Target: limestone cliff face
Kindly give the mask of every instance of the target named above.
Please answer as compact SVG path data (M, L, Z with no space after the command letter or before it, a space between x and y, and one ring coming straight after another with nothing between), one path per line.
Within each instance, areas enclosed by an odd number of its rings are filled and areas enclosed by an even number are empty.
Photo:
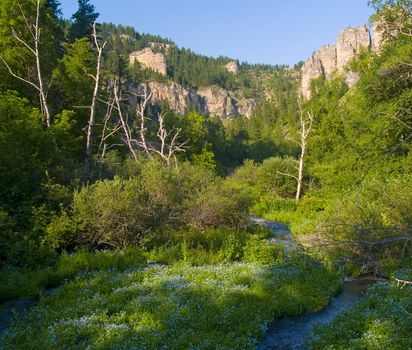
M197 92L200 99L201 114L208 115L218 116L223 119L233 119L239 114L237 108L237 102L235 97L233 93L216 86L212 86L200 89Z
M344 74L347 85L351 86L356 83L358 76L353 72L347 71L346 67L350 60L358 54L364 49L371 49L371 37L369 29L365 26L355 28L348 28L344 30L338 35L336 45L324 45L311 56L304 64L302 69L301 92L304 98L310 98L310 83L312 79L323 77L327 79L331 79L335 73Z
M129 56L129 63L132 64L136 61L144 68L151 69L158 72L163 75L167 75L167 65L166 60L163 54L159 52L157 53L153 52L152 48L148 47L140 51L132 52Z
M142 83L137 86L130 89L131 94L143 95L145 91L151 96L150 104L159 104L163 101L167 101L171 109L180 114L186 114L191 110L195 109L205 116L216 116L222 119L233 119L240 115L250 117L256 106L256 101L252 99L238 99L233 92L224 89L217 86L211 86L199 89L187 89L176 83L167 84L155 82L149 83ZM170 48L170 44L156 43L150 43L150 47L147 47L140 51L132 52L129 56L130 65L136 61L145 69L152 69L164 75L167 75L167 65L166 60L162 52L166 51ZM230 72L234 74L238 73L239 67L236 61L230 61L225 67ZM137 97L132 97L129 102L133 105L137 103Z
M140 83L137 87L130 90L137 95L144 95L144 93L151 94L150 104L159 104L163 101L167 101L171 109L177 113L182 114L187 114L191 106L199 106L199 100L195 90L188 90L176 83L171 83L170 85L156 82L152 82L148 83ZM132 105L137 103L137 99L135 97L130 101Z
M369 30L366 26L355 28L350 28L346 29L339 34L337 40L336 48L337 60L337 68L340 69L344 68L355 55L359 53L362 49L371 47L371 36Z
M143 95L145 91L152 94L150 104L159 104L163 101L167 101L172 110L180 114L185 114L194 108L200 113L205 116L216 116L222 119L233 119L241 115L250 117L256 105L256 101L252 99L238 99L233 92L221 88L216 86L212 86L204 88L198 90L194 89L189 90L176 83L167 84L154 82L142 83L135 87L129 90L135 94ZM133 105L137 103L137 97L132 97L129 102Z
M237 104L238 112L241 115L248 117L248 118L251 117L251 116L257 105L257 103L255 99L250 98L248 99L239 99Z
M383 45L384 45L385 40L384 39L384 35L382 30L380 30L381 23L379 21L375 21L373 24L373 35L372 46L373 52L378 53Z
M302 74L301 87L302 93L305 98L308 98L310 93L310 81L319 77L324 76L328 79L330 79L337 66L337 62L336 45L324 45L309 58L305 63L302 68Z
M239 67L238 63L234 61L231 61L225 65L226 69L231 73L235 74L235 75L239 73Z

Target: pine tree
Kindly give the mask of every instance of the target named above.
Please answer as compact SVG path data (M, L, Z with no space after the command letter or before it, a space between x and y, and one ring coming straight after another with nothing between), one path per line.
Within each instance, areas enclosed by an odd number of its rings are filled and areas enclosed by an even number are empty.
M76 39L86 37L90 38L91 36L93 23L95 22L99 15L99 13L95 12L95 8L94 5L90 4L88 0L78 0L78 8L77 12L72 15L72 24L69 31L69 41L72 42Z

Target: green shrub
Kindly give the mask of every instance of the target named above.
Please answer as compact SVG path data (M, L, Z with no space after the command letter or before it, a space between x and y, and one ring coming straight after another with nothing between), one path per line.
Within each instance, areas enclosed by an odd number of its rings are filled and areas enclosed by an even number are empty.
M238 260L242 257L243 253L242 247L242 243L239 237L234 234L229 234L225 239L222 246L221 251L224 257L224 261L228 262Z
M364 273L371 272L384 272L384 270L396 268L396 261L399 266L404 258L411 255L411 246L407 244L409 229L412 225L412 194L404 189L412 188L412 176L392 176L385 179L378 177L371 177L365 181L362 187L350 195L331 203L317 222L317 230L319 235L325 239L332 239L337 242L343 242L339 244L327 246L322 252L330 255L335 259L359 265Z
M279 173L296 174L296 160L290 157L283 158L277 157L273 157L265 160L259 168L257 174L256 185L265 193L271 193L271 194L283 197L293 197L296 191L296 180L288 176L283 175Z
M124 248L130 245L139 245L140 241L147 233L155 231L166 226L178 223L182 208L178 181L172 172L156 163L150 163L145 167L144 175L126 180L118 178L111 180L99 181L92 185L84 188L74 194L73 205L74 219L78 235L78 244L87 244L92 247L107 247Z
M186 222L192 226L199 229L207 227L225 227L245 228L248 224L248 214L251 203L251 195L246 191L239 191L221 182L217 184L207 187L204 191L200 192L198 196L188 203L184 216Z
M246 243L243 252L243 261L250 263L250 262L257 263L265 265L274 265L279 257L282 261L283 251L282 247L278 246L272 246L265 240L260 239L256 236L252 236Z
M249 192L237 190L208 170L184 163L181 168L169 168L154 160L143 164L140 176L127 179L116 178L112 180L99 181L92 185L84 187L74 194L73 205L73 220L77 238L77 244L95 248L122 248L146 244L156 239L156 235L162 236L162 232L171 228L186 227L202 228L211 227L226 227L243 228L248 225L247 217L251 201ZM50 233L50 239L55 238ZM58 221L55 226L60 227ZM163 241L161 236L158 241Z

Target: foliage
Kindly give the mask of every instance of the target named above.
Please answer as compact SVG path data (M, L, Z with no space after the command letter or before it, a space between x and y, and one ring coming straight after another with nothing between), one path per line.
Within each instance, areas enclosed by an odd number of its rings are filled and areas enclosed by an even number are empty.
M376 178L369 180L357 191L337 202L329 205L317 224L318 231L326 241L335 242L323 251L334 256L336 260L350 261L359 264L364 273L386 271L388 261L399 265L410 253L408 242L410 235L412 204L412 197L403 189L412 187L412 176L403 176L389 177L384 180Z
M72 21L71 25L69 29L68 38L70 42L74 42L77 39L85 38L90 38L92 30L92 26L95 22L99 15L95 10L94 5L90 4L90 0L78 0L78 9L72 16Z
M254 349L256 340L264 331L272 318L322 308L335 291L340 279L317 265L307 266L290 264L271 268L255 264L236 263L222 265L193 267L188 265L176 265L172 267L154 266L142 269L133 267L122 272L109 270L98 272L81 274L73 281L60 288L52 295L41 300L40 306L28 314L25 320L17 321L15 327L0 338L0 346L10 349L25 348L86 348L91 346L96 349L121 347L126 348L135 347L153 349L164 347L171 349L191 348Z
M412 347L412 341L410 329L411 325L412 299L412 289L407 287L403 289L385 283L379 284L369 289L366 298L357 305L350 311L337 317L331 324L316 329L315 334L311 342L311 349L334 349L338 350L349 349L359 349L376 350L384 348L389 349L406 349Z
M65 45L65 55L59 62L53 74L55 88L62 104L60 107L69 110L82 106L90 106L91 102L93 88L94 84L93 79L89 76L95 74L96 54L93 47L87 38L82 38L74 41L73 43ZM86 108L76 108L76 114L77 118L76 123L78 134L86 123L89 112Z
M36 1L3 0L0 4L0 55L7 63L15 74L26 79L37 83L37 75L34 56L27 46L17 39L13 34L13 29L19 38L25 41L30 47L34 47L32 32L32 26L35 22L36 6ZM41 38L39 45L40 58L42 65L42 73L46 85L50 84L52 72L61 53L60 48L60 44L63 38L62 30L59 23L58 13L58 8L54 1L50 1L40 0L40 12L39 23ZM0 84L0 91L12 90L16 90L20 92L22 96L28 97L35 105L38 100L38 91L34 90L27 84L18 80L10 75L4 63L0 61L0 70L2 77Z
M145 264L145 259L143 254L139 249L129 248L123 251L104 251L98 252L80 251L75 254L69 255L65 253L59 256L58 260L54 266L45 267L37 269L21 268L17 268L10 266L0 269L0 303L5 301L22 297L37 296L49 289L57 286L66 280L70 279L80 273L104 270L110 269L122 271L133 266L141 266Z
M140 174L128 179L122 179L117 177L113 180L104 180L83 188L74 194L73 205L73 218L78 239L77 244L95 247L114 247L123 248L130 245L139 245L144 237L150 233L156 232L169 227L177 227L187 225L199 228L224 226L237 227L244 227L246 223L248 210L250 203L247 191L240 192L227 185L209 171L201 167L185 165L180 169L168 168L158 161L154 160L143 164Z
M0 254L2 262L7 261L17 264L37 264L42 261L46 262L54 256L52 247L41 243L44 236L43 228L47 226L54 214L59 213L61 206L70 202L66 186L72 172L72 164L65 159L65 150L69 149L69 143L59 149L58 145L67 140L67 134L71 127L66 125L64 117L49 130L45 132L42 125L42 115L28 104L28 101L17 96L13 93L0 95L0 146L2 150L0 157L0 207L3 214L1 220L8 229L1 231L3 243L0 248ZM55 141L57 135L59 140Z
M376 23L376 29L382 33L383 37L387 44L394 40L401 40L406 36L412 36L412 19L411 21L412 13L412 1L408 0L371 0L367 3L377 11L372 17L372 21Z

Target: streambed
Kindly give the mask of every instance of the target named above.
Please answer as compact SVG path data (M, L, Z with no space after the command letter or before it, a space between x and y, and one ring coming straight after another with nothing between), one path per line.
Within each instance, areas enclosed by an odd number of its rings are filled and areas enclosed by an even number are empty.
M363 279L354 279L345 281L341 293L332 299L326 308L319 312L290 317L274 321L269 327L265 337L257 347L258 350L269 349L306 349L313 325L320 325L329 323L341 313L348 310L357 302L361 299L368 287L372 285L375 281L365 278ZM12 301L4 304L0 308L0 334L4 332L9 328L16 313L22 316L26 310L36 305L40 299L37 298L29 298ZM285 224L256 218L252 218L252 220L272 230L273 234L267 238L269 243L282 243L287 249L293 249L298 248L298 244L293 240L293 235ZM49 290L46 294L50 294Z
M348 310L361 299L368 288L376 282L371 279L367 279L359 278L345 281L340 294L334 297L324 310L316 313L311 313L293 317L287 317L273 322L269 327L265 337L257 347L258 350L300 350L307 349L309 339L311 335L312 327L316 325L322 325L327 324L334 320L338 315Z
M355 279L346 279L339 294L331 299L330 303L322 311L314 313L310 313L292 317L288 317L278 320L273 321L268 328L265 338L258 344L257 350L303 350L308 348L308 341L311 335L313 326L327 324L334 320L338 315L352 308L364 295L367 289L377 281L370 278L357 278ZM285 224L252 217L251 220L270 229L274 234L268 238L269 243L282 243L288 250L297 246L293 239L293 234Z

